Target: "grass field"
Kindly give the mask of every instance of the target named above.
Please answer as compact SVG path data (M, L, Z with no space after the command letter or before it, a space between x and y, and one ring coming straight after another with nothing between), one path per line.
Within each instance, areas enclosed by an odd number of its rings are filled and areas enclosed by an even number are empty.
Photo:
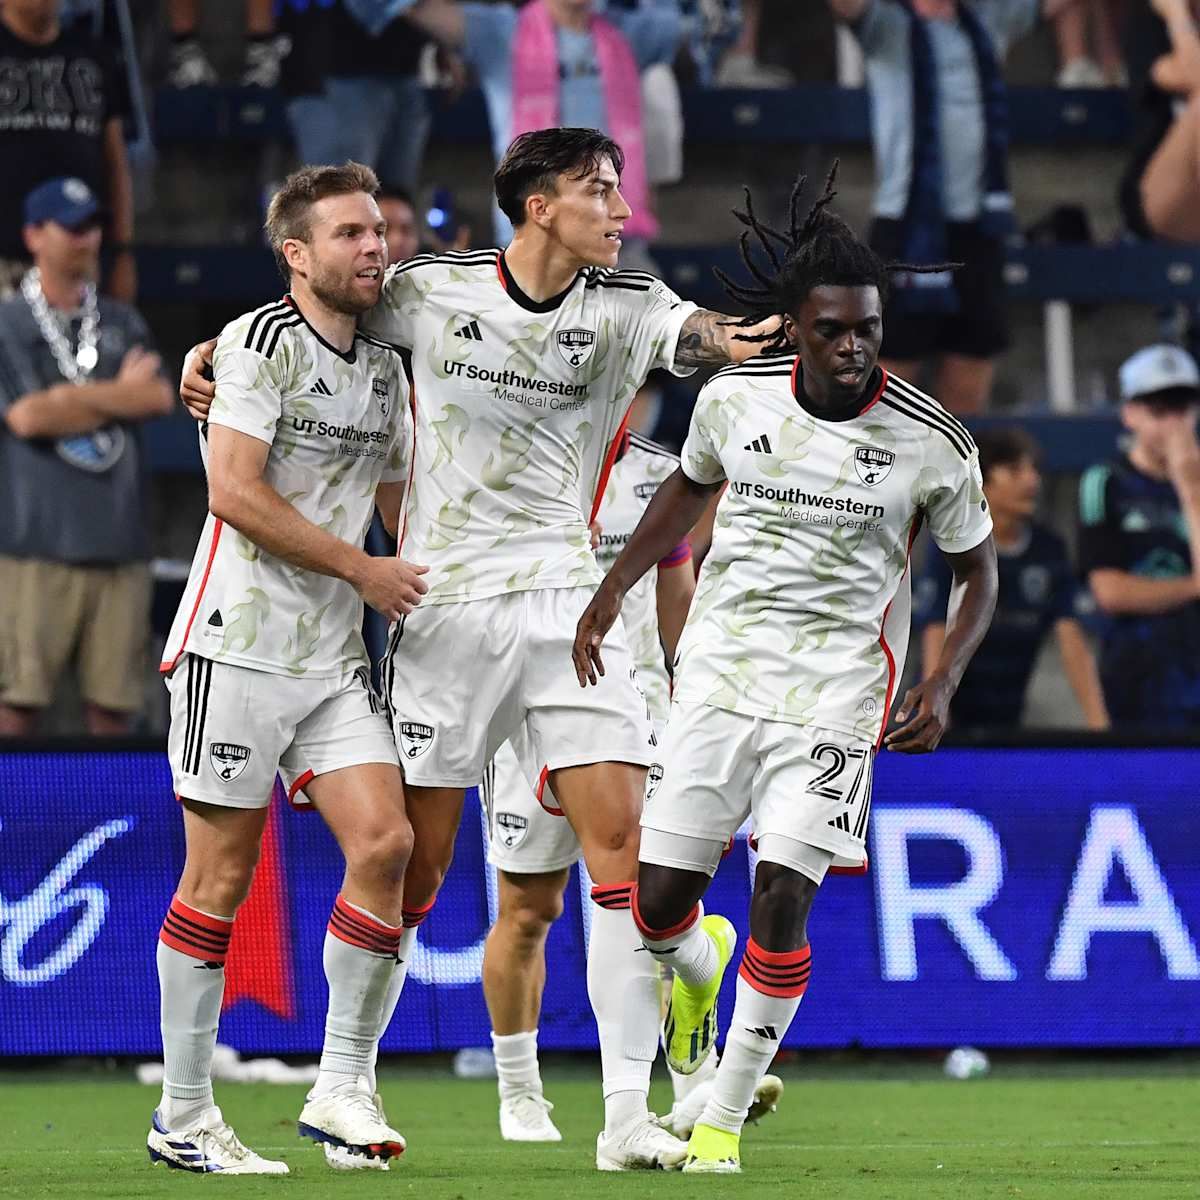
M381 1082L389 1113L408 1138L409 1152L387 1172L343 1174L328 1172L316 1147L296 1139L294 1121L302 1100L301 1088L220 1085L217 1100L247 1143L291 1165L289 1178L213 1179L150 1166L143 1141L158 1090L138 1086L128 1072L6 1071L0 1074L0 1196L61 1198L190 1196L213 1191L236 1197L410 1196L440 1200L582 1200L589 1197L785 1196L885 1200L946 1197L1075 1200L1127 1197L1183 1200L1200 1196L1200 1068L1194 1060L1001 1061L987 1080L947 1081L932 1060L813 1060L780 1069L788 1088L781 1111L744 1135L741 1177L686 1177L675 1174L601 1175L591 1161L601 1109L593 1071L571 1064L546 1070L546 1087L565 1139L560 1146L513 1147L498 1139L493 1081L456 1081L444 1066L388 1071ZM666 1084L656 1084L652 1102L669 1108Z

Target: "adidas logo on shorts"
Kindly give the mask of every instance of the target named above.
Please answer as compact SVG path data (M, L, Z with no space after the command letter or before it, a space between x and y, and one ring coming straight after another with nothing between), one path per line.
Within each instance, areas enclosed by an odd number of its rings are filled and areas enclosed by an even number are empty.
M429 748L435 732L433 727L426 724L415 722L401 722L399 728L401 747L402 752L406 758L411 759L417 758Z

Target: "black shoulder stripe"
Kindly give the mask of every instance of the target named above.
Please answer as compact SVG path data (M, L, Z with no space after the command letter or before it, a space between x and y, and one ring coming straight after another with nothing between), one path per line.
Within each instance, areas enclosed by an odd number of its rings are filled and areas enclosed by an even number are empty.
M271 317L281 315L290 310L290 306L281 301L264 307L256 313L248 331L244 344L244 348L253 348L256 335L262 323Z
M882 403L905 416L924 425L945 437L964 460L969 458L970 452L952 431L930 419L925 415L909 408L895 398L894 394L890 396L886 393L881 398Z
M498 258L499 251L484 251L462 252L461 256L448 254L438 255L429 254L417 256L396 267L392 274L397 275L405 273L411 270L430 265L457 266L479 266L494 265Z
M737 363L729 364L715 373L714 378L733 371L752 372L756 371L773 372L785 367L789 372L794 368L795 355L787 356L773 356L767 357L755 356Z
M965 425L935 400L904 380L889 376L889 385L893 385L896 393L911 403L913 407L927 413L931 418L939 419L957 431L960 436L966 440L970 447L974 449L974 441Z
M612 270L599 272L600 278L617 278L646 281L652 284L662 282L658 277L649 272L633 269L616 268Z
M278 344L280 337L285 329L295 327L304 323L302 318L298 315L293 319L280 322L273 326L273 332L269 343L265 352L265 357L271 358Z
M281 322L297 317L296 310L289 308L285 311L280 311L270 314L259 326L252 348L259 353L263 353L265 346L269 340L275 326Z
M673 452L666 447L646 437L635 431L630 431L629 437L631 446L650 454L665 457L678 463L678 455Z
M968 457L974 451L974 444L971 438L937 410L916 403L906 396L893 389L885 389L883 398L896 410L919 419L931 427L937 429L947 437L964 457Z
M785 370L767 371L744 371L735 369L722 371L713 376L708 382L723 381L730 378L762 380L791 378L792 372L790 368Z
M975 451L975 443L965 426L934 401L928 398L920 399L914 397L911 388L907 391L901 389L890 389L888 395L914 412L922 414L927 420L942 427L962 446L968 455Z
M597 277L596 279L585 281L585 289L591 289L597 287L638 291L649 291L652 286L648 283L627 281Z

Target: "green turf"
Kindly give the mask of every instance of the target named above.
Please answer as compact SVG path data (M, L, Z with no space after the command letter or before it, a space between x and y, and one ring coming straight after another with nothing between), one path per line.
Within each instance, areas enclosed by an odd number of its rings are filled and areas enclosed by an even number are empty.
M346 1175L327 1171L317 1148L294 1137L294 1120L302 1099L301 1088L225 1085L217 1093L225 1113L249 1145L291 1164L288 1178L222 1180L149 1166L143 1139L157 1092L130 1081L127 1073L5 1072L0 1075L0 1196L57 1198L193 1196L212 1191L243 1197L402 1195L450 1200L580 1200L595 1196L748 1196L820 1196L822 1200L1009 1197L1078 1200L1200 1197L1200 1085L1193 1066L1114 1061L1066 1062L1049 1068L1002 1062L986 1080L957 1083L943 1079L932 1064L879 1061L847 1066L825 1059L804 1069L782 1068L788 1088L781 1111L743 1136L743 1176L598 1175L591 1162L600 1109L596 1082L589 1072L548 1070L547 1090L566 1141L559 1146L511 1146L500 1142L496 1127L494 1082L454 1080L445 1070L385 1074L382 1087L389 1113L408 1138L410 1150L390 1172ZM665 1086L656 1084L653 1102L668 1108Z

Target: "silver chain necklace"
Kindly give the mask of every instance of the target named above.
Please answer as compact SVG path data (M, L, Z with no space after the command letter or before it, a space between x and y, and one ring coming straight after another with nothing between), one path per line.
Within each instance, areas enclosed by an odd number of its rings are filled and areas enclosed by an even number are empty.
M43 337L52 351L59 371L63 378L74 384L84 384L98 363L99 317L96 290L94 284L85 285L81 307L82 315L78 345L73 352L60 320L48 304L42 289L39 270L35 267L28 271L22 279L21 290Z

